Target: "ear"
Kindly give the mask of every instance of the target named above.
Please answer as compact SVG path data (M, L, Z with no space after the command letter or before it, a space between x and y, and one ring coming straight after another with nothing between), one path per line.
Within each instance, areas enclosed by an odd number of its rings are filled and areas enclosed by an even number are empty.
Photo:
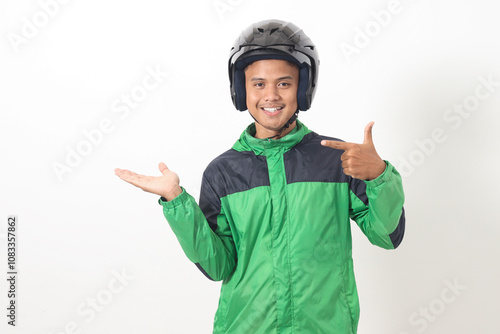
M234 77L235 93L234 102L235 106L239 111L243 111L247 110L246 101L246 86L244 69L237 69L235 72Z
M299 110L304 111L308 110L310 107L310 98L307 93L309 90L308 84L309 82L309 71L310 71L308 66L304 66L300 68L299 73L299 83L297 93L297 101Z

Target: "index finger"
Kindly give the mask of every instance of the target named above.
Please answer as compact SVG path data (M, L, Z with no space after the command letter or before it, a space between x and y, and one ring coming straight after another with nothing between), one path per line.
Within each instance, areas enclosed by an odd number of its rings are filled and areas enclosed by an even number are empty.
M351 147L356 144L347 142L328 140L322 140L321 143L321 145L336 149L345 150L349 149Z

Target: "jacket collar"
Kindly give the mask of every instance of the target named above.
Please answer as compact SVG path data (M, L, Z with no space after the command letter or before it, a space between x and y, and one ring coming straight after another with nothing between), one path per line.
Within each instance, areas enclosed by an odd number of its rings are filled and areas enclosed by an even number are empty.
M282 148L285 153L300 142L305 135L311 131L302 123L298 120L296 120L296 127L285 136L279 139L259 139L254 137L256 132L255 123L250 124L243 132L237 142L233 145L233 149L240 151L252 151L257 155L264 155L271 150Z

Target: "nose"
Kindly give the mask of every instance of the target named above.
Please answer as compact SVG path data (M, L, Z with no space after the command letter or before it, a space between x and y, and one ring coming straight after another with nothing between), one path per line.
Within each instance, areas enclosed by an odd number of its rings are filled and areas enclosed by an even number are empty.
M274 101L279 100L280 96L279 97L278 87L274 85L268 85L265 87L264 96L264 100L267 101Z

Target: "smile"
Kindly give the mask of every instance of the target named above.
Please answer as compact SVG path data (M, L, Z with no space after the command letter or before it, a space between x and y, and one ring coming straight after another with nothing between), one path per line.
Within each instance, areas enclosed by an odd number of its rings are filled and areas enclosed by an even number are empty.
M281 112L281 110L285 107L274 107L270 108L268 107L264 107L260 109L262 109L266 115L271 116L275 115Z
M276 107L274 108L262 108L265 110L271 112L277 112L275 111L280 110L284 108L282 107Z

